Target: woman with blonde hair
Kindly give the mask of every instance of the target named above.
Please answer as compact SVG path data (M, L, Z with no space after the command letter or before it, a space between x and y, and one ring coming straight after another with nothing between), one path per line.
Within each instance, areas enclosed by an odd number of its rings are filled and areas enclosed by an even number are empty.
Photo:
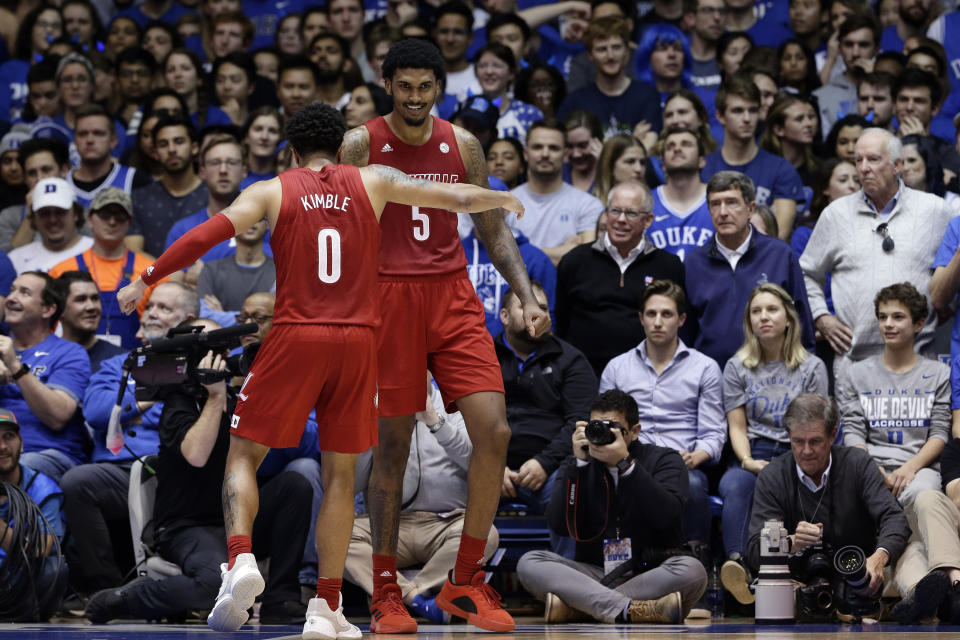
M596 178L593 193L606 207L608 196L613 187L621 182L632 180L646 183L646 167L648 156L645 146L631 134L624 133L615 135L607 138L603 145L597 164Z
M822 360L806 351L802 344L802 325L795 303L786 290L774 283L763 283L753 290L747 303L744 316L744 343L724 367L723 382L724 407L727 414L730 444L738 462L724 473L718 488L724 500L721 522L722 535L728 561L723 565L721 576L724 586L743 604L753 603L753 594L748 590L749 579L743 561L748 535L749 520L757 474L776 456L790 450L789 435L781 420L792 399L803 393L828 394L827 370Z

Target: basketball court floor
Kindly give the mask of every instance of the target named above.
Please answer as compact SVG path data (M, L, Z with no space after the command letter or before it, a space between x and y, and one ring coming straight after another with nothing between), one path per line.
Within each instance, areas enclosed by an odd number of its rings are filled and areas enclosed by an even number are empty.
M780 640L960 640L960 627L930 626L898 626L894 624L757 626L749 619L740 618L718 621L689 622L683 625L608 625L586 624L543 625L534 618L520 618L514 634L486 633L465 625L420 625L418 636L378 636L401 640L558 640L664 640L669 637L682 636L682 640L744 640L749 639ZM21 640L178 640L186 639L227 640L299 639L301 628L292 626L261 626L249 625L234 633L217 633L200 624L174 625L122 623L95 626L83 623L51 623L47 624L0 624L0 637ZM361 625L366 637L378 637L368 633L368 625Z

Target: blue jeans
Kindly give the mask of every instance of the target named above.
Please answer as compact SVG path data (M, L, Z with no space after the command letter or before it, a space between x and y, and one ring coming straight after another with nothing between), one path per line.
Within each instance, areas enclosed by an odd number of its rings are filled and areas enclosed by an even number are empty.
M752 472L744 470L738 465L729 467L722 477L719 486L719 491L723 501L721 528L724 546L727 557L736 554L744 555L749 535L749 524L754 490L757 476ZM751 443L751 456L757 460L769 460L790 450L789 444L779 442L763 438L756 438Z
M545 514L552 495L554 483L559 470L555 470L547 479L539 490L533 490L526 487L516 486L517 497L513 499L502 498L502 501L515 501L525 504L533 514L540 515ZM556 553L568 559L574 559L575 544L572 538L559 535L551 529L549 533L551 542L551 549Z
M706 544L710 542L711 516L709 504L708 481L706 474L699 469L689 469L688 473L689 479L689 495L683 518L684 531L686 540L691 541L696 541Z

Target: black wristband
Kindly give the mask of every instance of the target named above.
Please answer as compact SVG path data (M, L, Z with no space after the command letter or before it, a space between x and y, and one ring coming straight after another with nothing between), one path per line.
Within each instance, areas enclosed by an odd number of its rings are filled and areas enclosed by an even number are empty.
M26 363L22 363L20 369L15 373L10 378L15 381L26 375L31 372L30 368Z

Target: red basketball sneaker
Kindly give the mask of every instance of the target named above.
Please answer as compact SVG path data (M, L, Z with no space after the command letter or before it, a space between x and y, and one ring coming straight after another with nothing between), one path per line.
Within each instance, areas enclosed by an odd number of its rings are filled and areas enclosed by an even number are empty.
M437 606L453 615L464 618L471 624L488 631L503 632L513 631L516 625L510 614L502 608L500 595L485 580L485 573L479 570L473 577L469 585L457 585L452 582L452 571L436 599Z
M409 633L417 633L417 623L408 612L402 600L402 593L400 587L395 584L385 584L380 590L377 597L371 604L371 617L370 630L374 633L388 634Z

